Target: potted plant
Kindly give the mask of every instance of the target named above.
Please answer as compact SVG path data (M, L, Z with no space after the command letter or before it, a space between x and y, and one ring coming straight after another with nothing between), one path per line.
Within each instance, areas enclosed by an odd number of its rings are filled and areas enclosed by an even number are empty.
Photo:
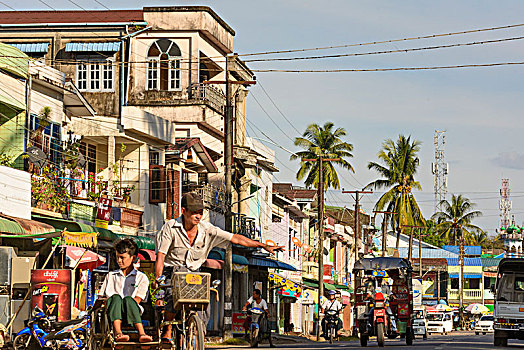
M130 185L132 186L127 186L122 188L122 196L126 204L130 199L131 195L131 194L135 189L135 185Z

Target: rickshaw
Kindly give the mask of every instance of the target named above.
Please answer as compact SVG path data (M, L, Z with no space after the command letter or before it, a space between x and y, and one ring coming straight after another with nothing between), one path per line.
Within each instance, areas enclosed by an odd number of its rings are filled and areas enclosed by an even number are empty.
M188 272L174 272L172 278L171 284L160 284L160 291L153 291L154 300L143 304L145 310L142 315L145 332L153 337L153 341L148 343L139 343L137 334L128 333L132 338L127 342L116 342L112 333L112 328L108 319L104 303L95 304L93 321L88 344L90 350L105 349L134 349L138 347L154 349L170 348L180 350L204 350L204 324L197 312L205 312L210 302L210 292L214 291L218 296L217 286L221 283L217 280L212 283L210 273ZM176 312L175 320L171 321L164 320L164 289L170 286L172 287L173 306ZM174 345L162 343L161 338L161 333L164 327L169 325L173 326ZM165 280L165 275L160 278ZM126 334L126 328L122 331Z
M361 346L366 347L370 337L376 336L379 347L384 347L385 337L393 339L399 336L405 339L407 345L413 345L414 333L413 326L414 320L412 286L412 267L408 260L400 258L383 257L365 258L356 262L353 272L355 281L354 302L354 324L358 329ZM386 278L392 276L391 296L385 295L381 292L376 290L376 278ZM388 305L397 323L397 332L392 331L391 322L388 316Z

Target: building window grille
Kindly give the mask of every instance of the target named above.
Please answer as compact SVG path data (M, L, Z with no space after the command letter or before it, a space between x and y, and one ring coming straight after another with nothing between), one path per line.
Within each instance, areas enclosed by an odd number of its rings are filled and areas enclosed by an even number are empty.
M114 92L114 63L112 59L107 59L105 60L89 60L78 63L76 69L76 83L79 90L89 92Z
M153 43L149 49L147 57L148 61L146 72L147 80L147 90L153 90L182 91L181 74L181 51L176 43L168 39L160 39Z

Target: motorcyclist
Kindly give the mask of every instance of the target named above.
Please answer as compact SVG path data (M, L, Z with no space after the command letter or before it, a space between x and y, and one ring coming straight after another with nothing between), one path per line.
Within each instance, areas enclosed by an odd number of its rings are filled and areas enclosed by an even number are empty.
M395 318L389 305L389 300L395 299L395 297L391 290L391 288L387 282L383 281L383 277L377 277L376 280L377 286L374 293L382 293L384 296L386 305L386 313L390 320L391 324L391 328L393 332L397 332L397 327ZM374 307L371 307L368 316L370 325L374 324L373 323L374 313Z
M258 308L265 311L265 315L266 319L265 321L265 325L261 325L261 331L269 333L269 339L270 347L274 347L271 336L271 331L267 332L268 330L264 328L268 326L269 315L269 311L268 306L266 300L263 299L261 295L261 290L257 288L253 290L252 296L248 299L243 308L243 311L247 311L249 307L254 308ZM245 335L247 339L247 334L249 329L252 322L252 318L249 314L245 320L244 325Z
M342 305L336 298L336 290L329 290L328 295L328 299L323 302L321 306L321 312L324 313L329 310L332 311L336 311L338 316L343 307ZM327 323L327 319L324 317L322 320L322 337L327 338L326 329ZM336 323L337 329L337 333L342 327L342 322L339 316L337 319Z

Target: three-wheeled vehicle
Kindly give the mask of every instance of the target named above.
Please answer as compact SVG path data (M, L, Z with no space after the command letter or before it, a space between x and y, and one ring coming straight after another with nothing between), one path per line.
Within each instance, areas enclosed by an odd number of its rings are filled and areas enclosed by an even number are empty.
M355 281L354 304L354 323L358 328L361 346L366 346L370 337L376 336L379 347L384 346L385 337L393 339L399 336L406 339L406 345L412 345L414 337L413 324L412 268L408 260L399 258L385 257L365 258L357 261L353 270ZM387 295L377 288L377 280L389 277L393 280L390 290L391 294ZM397 325L397 332L394 331L388 314L389 310L394 317Z
M417 335L422 335L423 339L426 339L428 335L428 323L426 307L425 305L418 305L414 307L414 322L413 326L414 332Z

